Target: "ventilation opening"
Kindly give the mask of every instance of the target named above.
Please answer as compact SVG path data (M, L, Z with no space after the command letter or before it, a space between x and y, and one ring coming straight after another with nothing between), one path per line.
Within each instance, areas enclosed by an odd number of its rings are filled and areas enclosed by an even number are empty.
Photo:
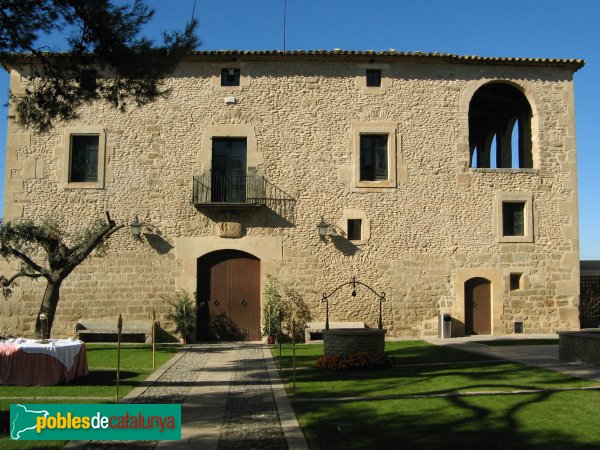
M514 324L514 333L517 334L523 334L523 322L521 321L515 321Z
M514 291L522 289L522 282L523 274L521 273L511 273L510 276L510 291Z

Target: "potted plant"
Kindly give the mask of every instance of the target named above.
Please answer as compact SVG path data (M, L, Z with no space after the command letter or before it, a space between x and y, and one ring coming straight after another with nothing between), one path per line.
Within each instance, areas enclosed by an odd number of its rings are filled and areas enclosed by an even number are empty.
M196 310L196 306L189 297L188 293L182 289L176 292L177 298L177 303L173 307L173 311L170 316L175 323L176 327L176 331L180 334L183 343L186 344L190 342L195 335L197 321Z

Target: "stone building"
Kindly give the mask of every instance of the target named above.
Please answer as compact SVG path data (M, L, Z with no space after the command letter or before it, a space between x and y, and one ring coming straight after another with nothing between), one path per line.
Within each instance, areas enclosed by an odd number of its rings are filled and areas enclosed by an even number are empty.
M142 225L142 239L134 239L126 227L111 238L107 255L88 259L63 284L53 335L70 336L77 320L112 319L120 312L126 320L147 320L154 308L164 329L173 330L168 315L178 288L193 293L202 304L198 320L201 334L211 315L222 313L252 339L259 339L266 274L275 275L281 284L295 290L309 307L313 320L325 320L322 295L354 277L386 295L382 319L389 336L437 335L439 314L452 314L453 335L531 333L578 329L579 273L578 210L573 75L584 63L579 60L496 58L444 54L334 51L210 51L193 53L166 82L171 96L149 105L120 112L101 102L81 109L78 120L60 124L45 134L30 133L9 121L5 191L5 220L53 218L73 233L110 211L112 217L128 226L137 215ZM1 302L0 333L31 334L44 285L24 281L10 298ZM329 301L330 319L377 326L379 302L364 288L354 297L343 288ZM31 66L11 68L11 91L17 94L25 85ZM330 226L321 240L316 227L322 220Z

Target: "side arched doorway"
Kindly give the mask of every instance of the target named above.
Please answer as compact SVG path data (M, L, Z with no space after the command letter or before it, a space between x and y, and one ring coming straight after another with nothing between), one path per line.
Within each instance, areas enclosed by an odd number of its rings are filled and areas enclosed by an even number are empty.
M207 339L222 340L260 340L261 336L260 323L260 260L250 254L236 250L220 250L208 254L198 259L197 282L198 317L197 338L203 340Z
M465 335L491 334L491 282L487 279L478 277L469 279L465 283Z

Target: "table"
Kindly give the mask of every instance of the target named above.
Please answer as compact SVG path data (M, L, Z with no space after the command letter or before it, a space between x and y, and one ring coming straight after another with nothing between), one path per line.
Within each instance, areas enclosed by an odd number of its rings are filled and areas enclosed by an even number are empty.
M68 339L51 339L46 343L36 340L18 338L0 341L0 385L54 385L62 382L66 382L88 374L88 368L85 344L81 341Z

